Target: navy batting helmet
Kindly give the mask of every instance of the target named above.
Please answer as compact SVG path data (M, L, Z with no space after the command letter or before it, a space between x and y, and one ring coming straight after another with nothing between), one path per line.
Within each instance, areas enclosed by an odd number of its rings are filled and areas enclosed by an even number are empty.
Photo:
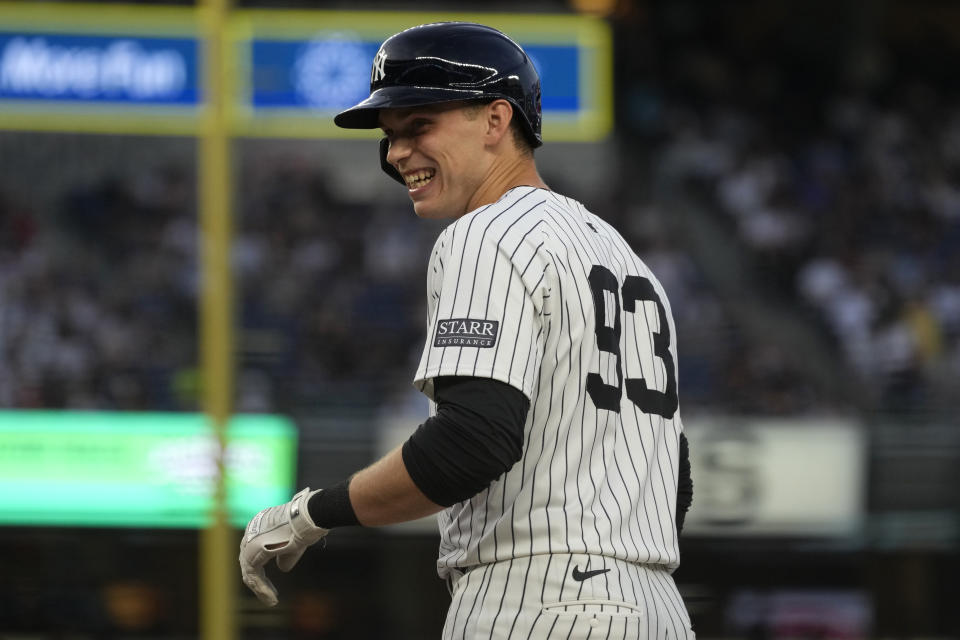
M501 98L510 101L531 147L541 146L541 96L539 76L531 60L521 47L500 31L480 24L460 22L442 22L417 26L398 33L385 40L376 55L372 66L369 97L356 105L336 115L333 121L342 128L377 128L379 109L413 107L453 101L486 101ZM381 141L381 164L386 172L403 184L402 178L386 161L386 143Z

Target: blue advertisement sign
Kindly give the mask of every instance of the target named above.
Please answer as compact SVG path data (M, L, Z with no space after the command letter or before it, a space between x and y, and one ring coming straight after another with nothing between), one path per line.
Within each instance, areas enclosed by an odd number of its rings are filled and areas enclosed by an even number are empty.
M550 140L583 141L603 139L612 126L612 50L609 26L600 20L571 15L453 14L406 12L249 9L231 11L223 27L228 67L221 86L229 95L223 116L234 136L346 138L371 137L371 132L335 128L332 115L368 97L370 66L382 40L402 27L443 19L485 22L515 36L533 60L541 76L544 136ZM199 10L177 7L138 7L136 13L122 6L8 2L0 0L0 130L41 130L170 135L197 135L204 110L203 31Z
M197 39L189 37L106 36L34 32L30 33L0 32L0 101L42 101L46 103L119 103L148 106L197 106L200 101L198 47Z
M255 39L250 49L252 75L248 98L256 116L258 110L280 109L298 109L339 111L364 99L368 96L371 64L381 41L361 41L332 36L306 41ZM578 47L571 45L551 45L529 44L524 46L540 73L542 90L542 107L546 119L554 112L574 112L579 109L580 64Z
M366 98L369 92L370 64L379 47L380 42L363 42L337 38L329 38L310 41L254 40L251 47L251 65L252 73L249 100L254 109L285 108L314 108L337 111Z

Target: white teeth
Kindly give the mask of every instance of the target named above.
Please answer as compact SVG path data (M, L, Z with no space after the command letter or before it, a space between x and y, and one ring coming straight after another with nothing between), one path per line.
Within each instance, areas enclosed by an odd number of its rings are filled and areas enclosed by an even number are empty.
M433 178L436 173L434 169L429 169L425 170L421 170L405 175L404 177L409 189L413 189L421 187L425 185Z

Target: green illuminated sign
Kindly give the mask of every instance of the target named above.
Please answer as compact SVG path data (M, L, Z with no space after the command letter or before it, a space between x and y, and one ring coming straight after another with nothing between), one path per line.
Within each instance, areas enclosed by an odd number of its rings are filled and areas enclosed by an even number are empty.
M175 413L28 411L0 411L0 524L171 527L196 528L209 524L215 468L216 442L207 417L201 414ZM293 491L297 431L287 418L268 415L237 415L230 420L227 439L227 498L230 523L241 526L260 509L288 500Z

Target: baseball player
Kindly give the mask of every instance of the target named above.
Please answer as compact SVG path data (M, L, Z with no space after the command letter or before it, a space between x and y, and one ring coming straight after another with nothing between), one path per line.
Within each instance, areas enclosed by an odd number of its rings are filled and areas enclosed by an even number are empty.
M472 23L435 23L411 28L386 39L373 60L370 97L336 116L335 123L346 128L381 128L380 159L384 171L406 187L418 217L452 221L435 243L428 266L426 342L414 384L431 399L431 415L402 446L340 484L321 490L302 489L289 503L260 511L247 526L239 554L244 582L269 606L278 600L264 569L273 557L281 570L291 570L307 547L342 525L378 526L439 513L440 545L438 568L452 595L443 638L693 638L690 620L671 575L679 563L678 535L693 492L678 406L675 328L669 303L660 283L615 229L574 200L550 190L537 172L533 151L542 144L539 76L524 50L498 30Z

